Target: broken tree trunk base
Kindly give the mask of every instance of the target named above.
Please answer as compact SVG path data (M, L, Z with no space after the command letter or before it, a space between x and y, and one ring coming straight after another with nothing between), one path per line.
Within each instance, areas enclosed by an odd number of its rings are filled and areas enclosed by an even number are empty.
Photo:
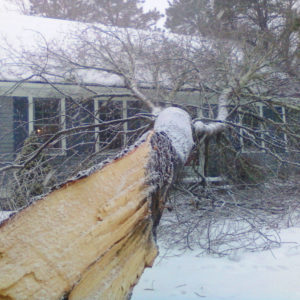
M70 294L70 299L94 299L97 294L102 299L125 299L143 271L144 267L150 265L157 254L156 246L152 236L152 226L151 211L149 202L150 188L146 183L146 170L151 157L151 133L137 148L122 157L106 165L101 169L86 177L66 184L59 189L52 192L43 199L39 200L7 221L1 226L0 235L0 299L60 299L66 294Z
M150 266L158 253L154 239L155 229L159 222L162 213L167 192L173 180L175 172L184 161L192 144L192 140L188 140L188 148L185 143L186 138L191 138L190 118L183 110L172 108L161 113L156 124L156 132L150 132L134 147L113 161L74 180L70 181L15 215L0 225L0 299L60 299L64 298L75 299L127 299L145 267ZM177 115L169 120L169 113ZM171 126L165 126L169 122Z
M152 228L147 219L138 224L133 233L116 244L98 261L85 273L80 281L68 297L72 300L91 299L125 299L129 297L130 292L137 280L143 272L145 267L150 267L156 257L158 252L152 237Z

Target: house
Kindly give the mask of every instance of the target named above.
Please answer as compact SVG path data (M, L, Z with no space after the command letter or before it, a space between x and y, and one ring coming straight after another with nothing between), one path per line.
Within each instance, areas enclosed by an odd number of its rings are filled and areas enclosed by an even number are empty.
M34 17L10 15L0 17L0 34L4 42L0 48L0 164L0 168L7 166L15 161L26 139L34 133L38 136L40 143L47 141L52 136L59 133L58 137L47 146L46 152L50 161L54 163L58 173L68 176L104 158L132 142L148 128L149 122L146 117L99 128L100 123L115 119L127 119L139 114L149 117L150 110L128 86L127 79L109 70L114 59L102 67L93 62L100 58L88 57L85 46L89 43L90 34L87 26L94 26L74 22ZM275 143L272 143L274 153L287 153L288 135L281 131L270 136L269 131L258 122L258 118L267 117L276 123L270 131L275 132L278 128L278 124L287 122L287 110L278 100L278 105L273 109L260 103L254 107L253 115L241 112L231 115L229 120L241 124L235 131L235 147L242 153L257 152L265 153L267 140L276 135ZM142 66L136 71L140 89L145 95L155 99L157 91L157 83L160 83L160 93L167 95L159 101L159 106L174 105L184 106L194 118L200 117L213 118L217 107L217 99L211 95L209 102L204 101L200 90L184 87L177 91L171 100L168 98L169 86L163 84L169 80L165 74L156 82L149 80L149 75L143 68L143 62L138 60L137 64ZM100 56L105 63L108 57L117 57L114 68L128 67L128 57L124 58L120 53L129 50L117 39L117 44L112 44L102 36L103 30L99 29L99 36L93 36L92 41L95 45L108 48ZM133 33L118 28L138 41L140 35L149 33ZM78 64L69 62L64 53L76 57ZM69 128L92 125L88 128L84 128L64 134ZM159 34L151 33L159 48L161 42ZM212 167L207 175L218 176L218 169ZM110 28L105 34L117 37L116 29ZM5 193L6 176L2 176L2 198ZM299 99L299 86L296 89L290 98ZM194 157L199 170L203 169L202 161ZM77 32L82 31L79 42ZM244 129L247 127L252 128L250 132ZM56 48L56 52L51 48L53 44ZM170 53L172 49L162 49ZM93 65L93 69L84 65ZM286 92L282 97L286 99ZM142 52L143 48L137 48Z
M149 111L126 86L123 79L115 74L81 68L72 70L52 64L51 57L47 63L47 68L42 77L34 59L39 62L45 57L40 56L45 46L42 42L56 44L65 42L68 49L70 43L74 42L72 34L84 25L76 22L58 20L34 17L13 15L3 15L0 22L6 26L1 26L0 34L5 42L0 49L0 62L1 66L0 83L0 124L2 129L1 136L0 152L3 161L11 161L19 151L27 137L34 132L39 135L46 134L46 135L79 125L94 124L113 119L125 119L139 113L149 113ZM97 152L104 146L112 133L106 132L99 135L99 128L94 127L81 142L81 149L91 147ZM128 144L128 138L133 139L134 131L139 125L133 121L128 123L123 123L119 130L123 131L122 136L108 148L119 148ZM197 107L199 100L199 92L186 90L178 93L172 103L179 102L184 95L185 104ZM64 156L69 148L68 137L62 136L51 151ZM154 89L146 83L140 87L145 95L152 95ZM193 111L195 117L198 113ZM162 106L167 105L160 102Z
M126 119L134 116L138 113L149 115L150 111L125 85L122 79L118 76L99 72L95 75L92 70L85 71L80 68L75 71L65 73L66 69L57 67L53 70L51 62L47 62L53 73L48 70L40 77L36 68L34 59L40 62L44 57L34 57L36 48L43 50L44 45L39 44L45 40L51 41L55 44L65 42L64 37L70 38L70 32L79 25L75 22L24 16L5 15L1 19L0 34L5 42L0 49L0 62L1 66L0 77L0 167L5 167L19 159L20 153L25 141L33 134L37 135L40 144L46 141L54 134L61 133L44 151L48 157L47 161L54 165L61 180L115 153L127 145L132 144L143 132L149 128L149 118L140 118L107 126L98 127L98 124L115 119ZM199 92L178 92L178 99L184 95L185 101L196 108L199 99ZM11 172L6 172L1 178L2 199L9 195L6 190L8 180L11 176ZM89 129L79 129L66 134L62 133L71 128L92 125ZM142 87L143 93L150 95L154 92L152 87L146 85ZM159 105L166 106L165 102Z

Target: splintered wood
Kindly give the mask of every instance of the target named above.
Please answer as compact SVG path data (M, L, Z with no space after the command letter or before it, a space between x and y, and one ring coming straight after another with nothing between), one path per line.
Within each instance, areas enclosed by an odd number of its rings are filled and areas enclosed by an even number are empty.
M150 134L147 140L121 158L110 163L87 177L70 182L61 187L17 214L0 226L0 299L60 299L64 297L70 299L126 299L146 266L150 266L157 255L157 248L153 240L151 215L148 198L149 189L145 182L147 164L151 156Z

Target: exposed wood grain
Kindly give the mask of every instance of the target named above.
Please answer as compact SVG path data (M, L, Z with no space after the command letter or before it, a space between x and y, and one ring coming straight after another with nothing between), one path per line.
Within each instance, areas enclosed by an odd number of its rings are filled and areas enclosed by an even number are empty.
M66 184L30 206L8 220L0 229L0 299L59 299L70 292L70 299L100 299L97 295L101 295L101 299L125 299L145 267L151 264L157 254L156 246L152 238L152 223L148 200L148 188L145 183L146 169L151 153L150 134L147 140L121 158L106 165L89 176Z

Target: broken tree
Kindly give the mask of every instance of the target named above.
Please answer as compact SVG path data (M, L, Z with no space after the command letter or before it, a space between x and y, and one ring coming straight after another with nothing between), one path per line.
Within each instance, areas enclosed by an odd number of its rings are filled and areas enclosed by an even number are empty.
M65 183L4 222L0 228L0 299L60 299L64 297L71 299L127 299L146 266L151 266L158 252L155 242L155 230L158 224L163 210L167 192L177 172L186 160L193 145L191 122L189 115L179 108L168 108L160 113L155 123L154 130L146 134L132 147L121 154L115 159L80 174L75 178Z

